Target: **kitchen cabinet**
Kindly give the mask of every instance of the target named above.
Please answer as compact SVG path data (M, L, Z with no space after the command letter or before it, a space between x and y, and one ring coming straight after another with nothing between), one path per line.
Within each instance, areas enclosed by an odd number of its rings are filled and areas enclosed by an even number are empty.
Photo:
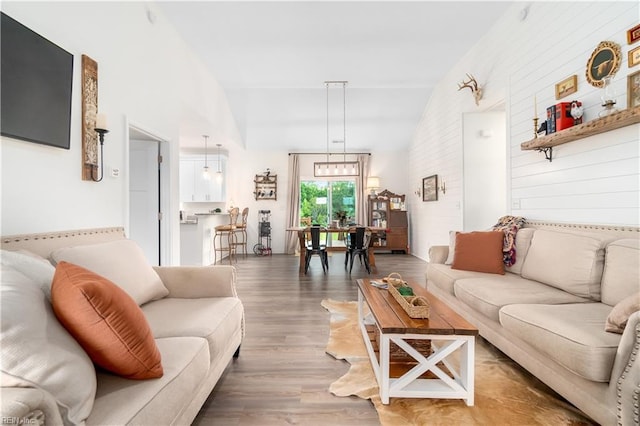
M376 232L372 237L373 239L371 247L376 250L402 251L408 254L408 225L407 212L404 208L405 195L398 195L386 190L374 197L369 197L368 201L369 213L369 225L373 227L382 227L386 230Z
M216 173L218 164L216 156L212 156L207 161L210 171L210 179L205 179L202 172L205 163L203 157L181 157L180 162L180 202L225 202L225 178L222 158L221 161L222 178L219 182L216 178Z

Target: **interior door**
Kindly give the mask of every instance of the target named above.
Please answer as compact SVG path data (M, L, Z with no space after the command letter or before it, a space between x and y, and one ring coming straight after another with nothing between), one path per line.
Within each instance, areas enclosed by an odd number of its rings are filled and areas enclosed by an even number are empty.
M494 112L466 113L463 118L463 227L465 231L486 230L495 224L498 218L508 213L506 173L507 169L506 122L504 110Z
M130 207L130 238L138 243L143 250L150 264L157 266L160 265L160 165L159 161L160 155L160 142L152 140L146 140L130 139L130 176L129 185Z

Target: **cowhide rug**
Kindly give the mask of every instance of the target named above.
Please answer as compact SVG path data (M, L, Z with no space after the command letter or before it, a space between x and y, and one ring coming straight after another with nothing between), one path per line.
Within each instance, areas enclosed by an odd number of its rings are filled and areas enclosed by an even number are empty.
M355 396L371 400L377 411L382 425L554 425L589 425L593 423L549 388L481 338L476 339L475 364L475 405L469 408L462 400L391 398L389 405L383 405L380 400L378 388L357 323L357 303L331 300L322 300L322 306L331 313L330 334L326 352L339 360L346 360L351 366L347 373L331 384L329 391L337 396Z

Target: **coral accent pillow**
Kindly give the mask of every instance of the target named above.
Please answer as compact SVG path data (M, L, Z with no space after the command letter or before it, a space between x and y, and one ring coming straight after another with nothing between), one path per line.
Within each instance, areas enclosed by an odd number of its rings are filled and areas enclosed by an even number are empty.
M62 261L57 264L51 290L53 309L60 322L78 342L87 353L93 362L104 369L128 379L146 379L162 377L163 373L160 354L144 314L134 300L119 287L110 281L80 266Z
M452 269L491 273L498 274L504 274L503 251L502 253L504 233L501 231L490 231L488 232L476 231L468 233L457 233L456 237L454 257L452 265Z

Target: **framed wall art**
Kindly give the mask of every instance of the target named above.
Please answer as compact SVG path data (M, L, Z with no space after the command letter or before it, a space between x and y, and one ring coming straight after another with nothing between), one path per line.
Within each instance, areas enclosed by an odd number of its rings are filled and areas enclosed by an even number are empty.
M556 100L560 99L576 92L577 90L577 74L567 78L556 84L555 87Z
M628 67L630 68L636 65L640 64L640 46L638 46L628 52Z
M423 202L430 201L437 201L438 197L438 182L437 175L433 175L422 179L422 190Z
M98 69L97 62L86 55L82 55L82 180L92 180L93 170L98 165L98 142L97 133L95 132L96 118L98 107Z
M628 76L627 85L628 100L627 104L627 108L632 108L640 106L640 71L636 71L636 72Z
M604 84L602 79L605 77L614 75L619 69L621 61L621 51L620 47L617 43L609 41L602 41L598 45L591 55L587 63L585 75L588 82L595 87L601 88Z
M627 31L627 41L629 45L634 43L639 40L640 40L640 23Z

